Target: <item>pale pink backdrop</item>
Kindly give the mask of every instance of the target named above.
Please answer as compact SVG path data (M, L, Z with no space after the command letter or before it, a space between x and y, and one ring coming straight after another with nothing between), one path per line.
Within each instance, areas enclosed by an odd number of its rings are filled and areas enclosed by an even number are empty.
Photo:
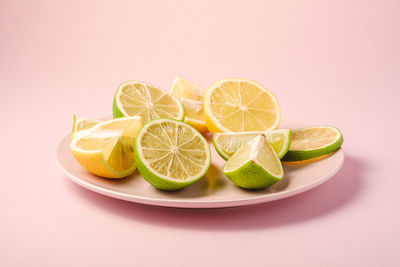
M400 266L400 191L399 162L400 34L399 1L116 1L4 1L0 1L0 69L1 111L0 266ZM206 87L220 78L238 76L251 78L263 84L280 98L284 119L293 117L315 125L326 124L338 126L344 132L346 160L342 169L332 180L309 192L288 199L250 207L219 210L188 210L152 207L120 201L88 191L70 182L56 167L53 156L57 142L71 130L73 114L97 118L111 113L112 98L118 84L130 79L147 81L168 89L175 75L186 77Z

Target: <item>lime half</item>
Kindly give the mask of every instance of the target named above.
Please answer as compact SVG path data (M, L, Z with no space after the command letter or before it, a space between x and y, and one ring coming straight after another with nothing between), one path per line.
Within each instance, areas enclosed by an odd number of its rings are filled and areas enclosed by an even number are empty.
M267 132L241 132L221 133L217 133L213 134L213 143L216 150L221 157L227 160L238 150L249 141L258 135L265 134L267 140L272 146L280 159L285 155L289 148L291 139L291 135L292 131L289 129L282 129L278 130L271 130Z
M282 159L284 161L302 161L322 156L333 152L339 149L343 142L343 137L341 132L337 128L333 127L325 126L319 127L312 127L294 130L292 135L291 144L287 153Z
M177 190L185 187L193 183L204 176L211 163L211 155L209 146L207 141L199 132L189 125L183 122L169 119L156 119L145 124L139 133L136 139L135 154L135 158L138 170L145 179L156 188L164 190Z
M223 170L224 174L235 184L240 187L248 189L255 189L264 188L273 184L281 180L284 174L281 163L276 153L270 144L266 140L265 135L258 135L252 139L237 151L226 163Z
M121 84L118 88L114 97L113 108L113 114L115 118L130 116L141 116L144 123L156 118L170 118L178 120L184 120L184 109L178 98L155 86L147 83L136 81L128 81Z

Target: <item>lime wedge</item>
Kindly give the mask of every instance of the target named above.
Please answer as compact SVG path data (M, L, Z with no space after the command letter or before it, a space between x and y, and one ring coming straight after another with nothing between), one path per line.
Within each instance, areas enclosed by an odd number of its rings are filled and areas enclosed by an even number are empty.
M281 180L284 174L281 163L276 153L270 144L266 140L265 135L258 135L252 139L238 150L226 163L223 170L224 174L235 184L240 187L248 189L258 189L267 187Z
M239 149L249 141L258 135L265 133L267 140L272 146L280 159L285 155L288 150L290 145L291 135L292 131L289 129L282 129L278 130L271 130L267 132L241 132L221 133L217 133L213 134L213 143L216 150L221 157L227 160Z

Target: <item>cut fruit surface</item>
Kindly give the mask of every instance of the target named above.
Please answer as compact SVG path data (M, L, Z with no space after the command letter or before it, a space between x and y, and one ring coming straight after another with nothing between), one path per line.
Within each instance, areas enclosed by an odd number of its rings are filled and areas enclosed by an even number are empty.
M204 109L206 124L210 132L236 132L259 131L265 131L271 129L275 129L279 126L281 114L279 103L276 97L269 91L256 82L247 79L237 78L230 78L221 80L212 85L207 91L204 100Z
M272 130L265 132L243 132L221 133L217 133L213 134L213 143L216 150L221 157L227 160L238 150L248 142L256 136L261 134L265 134L266 140L270 143L280 159L285 155L288 150L290 145L291 135L292 130L288 129L281 129L279 130Z
M100 123L102 121L90 119L82 117L80 117L76 115L74 115L74 119L73 128L72 132L74 133L83 130L88 129Z
M323 126L319 127L312 127L296 130L293 131L291 143L288 151L282 159L284 161L302 161L322 156L333 152L339 149L343 142L343 137L341 132L337 128L333 127L328 127Z
M206 172L210 165L211 159L210 149L208 143L205 139L199 132L189 125L183 122L169 119L157 119L151 121L144 125L137 136L135 150L135 157L138 169L142 176L151 184L157 188L165 190L177 190L185 187L193 183L202 177Z
M181 77L177 76L174 80L171 89L171 93L175 96L179 98L183 98L201 101L203 101L204 96L206 92L206 90L199 85L193 82Z
M248 189L257 189L269 186L281 180L284 174L280 160L272 147L266 140L265 135L257 135L237 151L226 163L223 170L224 174L235 184L240 187Z
M208 129L205 123L204 117L203 102L201 101L189 99L181 98L180 100L183 106L184 106L185 114L185 119L184 121L192 126L199 131L199 132L204 133L208 131Z
M202 133L204 133L208 131L204 118L203 101L205 93L205 89L195 83L185 79L181 77L175 77L173 84L171 88L171 92L174 96L178 97L182 104L184 108L185 112L185 121L192 126Z
M174 96L169 94L165 91L153 85L147 83L136 81L129 81L120 85L114 97L113 108L113 114L115 118L130 116L141 116L144 123L157 118L170 118L178 120L184 120L184 110L182 105L178 99Z
M75 159L86 169L90 172L101 177L112 178L121 178L130 175L135 171L136 167L134 159L134 140L142 125L141 117L136 116L112 120L100 123L90 128L83 130L74 133L70 144L70 148Z

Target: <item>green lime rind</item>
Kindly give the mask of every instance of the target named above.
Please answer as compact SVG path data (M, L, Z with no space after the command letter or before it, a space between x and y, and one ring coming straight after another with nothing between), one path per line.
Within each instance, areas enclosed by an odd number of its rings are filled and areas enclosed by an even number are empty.
M139 172L145 180L155 187L161 190L174 191L182 189L194 183L204 176L209 168L211 164L211 153L210 149L206 140L195 128L184 122L178 120L167 118L158 118L152 120L148 122L143 126L139 132L135 141L135 152L134 150L136 166ZM205 143L207 143L207 148L209 156L209 160L205 169L202 173L195 177L191 177L191 179L187 181L175 180L165 178L158 175L153 172L142 160L137 148L140 147L139 143L142 135L141 131L145 131L147 125L159 120L169 120L184 124L194 130Z
M307 160L331 153L336 151L340 149L343 142L344 141L343 136L339 129L335 128L337 127L331 127L337 130L340 134L339 138L334 142L333 143L321 148L309 150L293 150L289 149L286 154L282 159L282 161L290 162Z
M273 148L277 154L280 160L281 159L287 154L287 153L289 149L291 142L292 130L290 129L283 129L281 130L275 130L278 131L287 131L288 133L288 138L287 143L286 143L284 148L278 153L278 149L274 143L270 143Z
M281 180L283 178L276 177L272 175L268 172L261 166L253 160L249 160L249 161L245 163L237 169L227 172L224 169L224 174L236 185L242 188L247 189L261 189L269 186Z
M76 130L76 125L78 118L78 116L76 115L74 115L74 118L72 131L73 134Z
M220 149L216 142L215 138L213 136L212 141L213 145L216 151L223 159L227 161L227 159L228 161L230 157L221 150L223 149Z
M118 89L114 96L113 103L113 116L114 120L116 118L125 117L125 116L121 111L118 106L116 98L117 96L117 94L119 90Z
M159 189L169 191L175 191L186 187L192 184L202 177L205 173L197 179L192 180L188 181L183 181L181 182L169 180L162 177L158 176L151 171L143 162L138 154L137 150L135 150L135 160L137 168L142 177L153 186Z

